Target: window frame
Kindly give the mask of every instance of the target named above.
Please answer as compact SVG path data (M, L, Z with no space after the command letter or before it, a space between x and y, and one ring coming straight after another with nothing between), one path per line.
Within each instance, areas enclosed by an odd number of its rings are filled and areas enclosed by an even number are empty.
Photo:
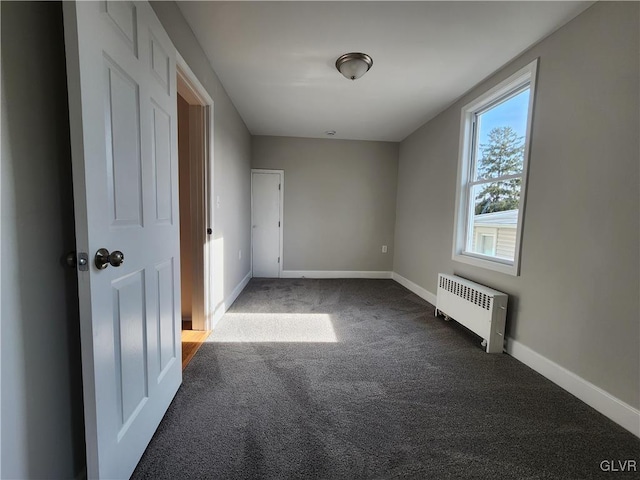
M497 236L498 238L497 232L495 233L489 233L477 232L476 235L475 242L477 246L479 242L482 242L482 237L486 237L491 238L493 242L492 247L491 249L493 253L491 257L495 256L497 252Z
M533 115L535 101L538 58L531 62L463 107L461 113L458 171L457 180L452 260L515 276L520 275L521 242L525 211ZM469 240L472 236L472 225L473 217L470 213L473 206L472 197L473 186L484 181L474 180L477 153L475 117L487 111L523 91L528 84L530 89L525 136L525 146L523 162L523 170L521 175L508 175L522 178L518 211L515 252L513 261L468 251Z

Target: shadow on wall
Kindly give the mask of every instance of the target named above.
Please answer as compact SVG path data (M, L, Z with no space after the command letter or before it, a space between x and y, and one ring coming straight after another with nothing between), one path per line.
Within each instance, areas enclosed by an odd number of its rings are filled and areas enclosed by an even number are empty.
M25 476L29 478L76 476L85 466L85 457L77 287L76 271L63 266L64 253L74 250L75 241L67 95L62 10L59 2L43 3L2 2L3 40L2 44L3 136L3 233L2 405L3 409L2 478Z

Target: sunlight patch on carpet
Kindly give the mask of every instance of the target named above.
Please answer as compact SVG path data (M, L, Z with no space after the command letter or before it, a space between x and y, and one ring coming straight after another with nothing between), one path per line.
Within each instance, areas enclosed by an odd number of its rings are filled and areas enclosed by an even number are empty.
M289 313L226 313L220 321L209 338L207 343L252 343L269 342L298 343L334 343L338 342L329 314Z

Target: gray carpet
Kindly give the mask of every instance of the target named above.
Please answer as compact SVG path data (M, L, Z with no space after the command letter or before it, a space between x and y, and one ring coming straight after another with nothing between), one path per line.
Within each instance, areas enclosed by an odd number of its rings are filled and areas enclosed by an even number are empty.
M136 479L213 479L308 478L339 479L380 478L577 479L600 478L638 478L638 473L602 473L600 461L635 459L640 466L640 440L524 365L505 354L488 355L480 348L480 339L457 324L433 317L433 307L392 280L279 280L253 279L184 372L184 382L132 477Z

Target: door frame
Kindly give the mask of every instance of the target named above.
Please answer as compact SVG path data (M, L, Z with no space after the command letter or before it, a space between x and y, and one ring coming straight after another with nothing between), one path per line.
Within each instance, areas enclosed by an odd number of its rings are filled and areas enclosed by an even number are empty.
M192 106L203 107L194 111L190 108L189 122L190 163L192 167L190 182L195 191L196 202L191 202L192 270L193 274L192 283L192 330L211 330L215 309L212 291L215 262L212 246L214 227L214 211L211 200L214 196L214 104L213 100L179 52L177 50L176 55L177 78L176 87L180 95Z
M250 261L251 273L253 276L253 230L254 220L253 197L253 173L262 173L277 174L280 176L279 205L280 228L279 231L279 256L280 260L279 265L278 278L282 278L284 259L284 242L283 244L285 223L284 220L284 191L285 187L284 170L251 168L251 173L251 236L251 257Z

